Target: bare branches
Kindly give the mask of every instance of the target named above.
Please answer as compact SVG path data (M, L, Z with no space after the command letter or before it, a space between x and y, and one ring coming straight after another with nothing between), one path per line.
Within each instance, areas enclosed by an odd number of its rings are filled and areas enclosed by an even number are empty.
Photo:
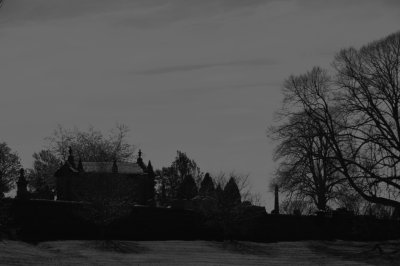
M338 174L337 167L332 159L333 151L327 138L329 130L326 124L319 121L325 118L329 110L328 101L333 98L330 91L331 85L331 81L325 70L315 67L309 72L303 75L290 77L286 80L284 88L285 97L284 102L286 113L286 121L277 127L270 130L270 134L275 140L279 140L280 142L275 152L275 160L282 160L276 174L276 178L275 182L280 186L281 191L285 192L292 196L295 196L296 200L300 198L309 202L314 202L317 208L321 209L325 209L329 200L333 197L332 194L336 187L340 187L344 180ZM292 111L293 106L296 111Z
M379 41L374 42L357 50L353 48L343 50L336 56L334 64L338 74L336 84L341 89L340 98L336 104L340 105L348 117L344 127L349 137L345 146L337 146L337 136L330 136L331 143L335 149L336 159L341 166L342 172L349 180L350 185L367 200L378 203L393 205L399 205L392 192L400 190L399 175L398 170L400 155L400 138L399 113L400 91L399 83L400 55L400 34L398 33Z
M350 186L366 200L376 203L399 207L400 177L399 169L400 155L400 82L399 78L400 68L400 32L367 45L358 50L353 48L342 50L335 58L334 65L337 72L336 78L332 81L324 70L315 68L303 75L290 77L285 83L285 100L288 122L273 132L281 143L276 152L276 158L285 158L286 162L282 166L286 173L285 182L302 176L304 180L290 183L297 189L290 192L301 191L303 195L312 194L326 179L318 179L318 173L331 173L327 177L336 176L338 180L332 180L333 186L325 186L330 191L335 191L335 187L345 178ZM303 122L296 117L301 115L309 119L305 126L300 126Z
M66 129L59 125L52 136L46 138L48 144L48 148L60 159L65 160L68 155L68 148L72 147L75 152L84 160L89 161L111 161L115 160L120 161L132 161L134 154L135 146L129 143L128 140L129 128L125 125L121 124L117 124L116 127L111 130L107 136L104 136L102 132L97 130L90 126L87 131L83 131L77 128L70 130Z

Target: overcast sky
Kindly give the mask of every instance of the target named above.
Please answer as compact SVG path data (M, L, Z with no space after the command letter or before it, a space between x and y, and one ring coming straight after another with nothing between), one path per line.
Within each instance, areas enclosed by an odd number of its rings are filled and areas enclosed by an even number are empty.
M76 126L85 130L90 125L105 131L113 127L117 122L126 124L132 129L130 140L144 151L146 161L150 159L156 168L169 165L178 150L184 151L199 164L202 170L217 173L221 171L249 174L254 191L263 194L264 203L270 211L273 205L267 188L276 166L272 160L273 143L266 137L266 129L273 124L273 114L280 106L282 81L292 74L301 74L316 65L329 68L336 51L352 46L357 47L399 30L400 22L400 1L390 0L214 0L5 0L0 11L0 141L6 141L20 156L25 167L32 167L32 153L43 148L45 136L49 136L58 124L70 128Z

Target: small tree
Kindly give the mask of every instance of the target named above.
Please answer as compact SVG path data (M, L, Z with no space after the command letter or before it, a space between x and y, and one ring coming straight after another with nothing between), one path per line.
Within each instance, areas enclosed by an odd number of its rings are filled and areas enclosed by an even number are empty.
M4 142L0 144L0 199L4 197L4 194L10 191L15 186L15 182L19 174L19 171L21 167L20 159L16 153L12 152L11 148L7 145L8 144Z
M271 138L280 142L275 152L275 159L280 161L279 167L274 182L278 184L281 191L285 193L288 197L311 202L320 210L324 210L328 208L328 203L334 199L338 191L346 181L344 177L337 169L337 162L331 159L334 153L327 135L328 130L324 124L310 116L309 108L314 108L316 113L322 113L324 109L323 101L304 106L298 107L298 103L308 97L312 99L317 95L328 97L328 93L331 87L332 81L325 71L316 67L306 74L297 76L291 76L285 81L284 88L284 96L283 107L279 114L281 121L280 125L269 129Z
M61 165L61 160L56 157L50 150L42 150L38 153L33 154L34 161L33 165L33 169L28 169L28 175L29 187L34 190L35 193L43 194L45 192L46 194L51 190L55 189L56 185L54 174L59 168Z

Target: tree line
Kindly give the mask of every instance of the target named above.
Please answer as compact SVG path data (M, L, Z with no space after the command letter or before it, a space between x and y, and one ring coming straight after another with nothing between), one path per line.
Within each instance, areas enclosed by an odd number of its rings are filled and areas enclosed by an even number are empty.
M278 142L274 155L279 164L273 184L278 186L286 196L286 202L297 204L299 208L306 205L315 209L324 210L334 205L351 208L362 200L367 203L400 208L400 109L400 31L363 46L359 49L349 48L341 50L334 58L331 72L318 66L303 74L290 76L285 81L283 87L284 100L281 108L277 113L279 123L269 129L269 136Z
M128 142L129 128L121 123L105 134L91 126L86 130L81 130L77 128L67 129L59 125L50 136L45 138L45 148L33 154L33 166L25 171L31 198L53 199L56 192L56 182L54 174L68 158L70 148L81 161L102 162L108 161L133 162L136 157L135 153L136 147ZM259 203L258 198L249 191L248 176L233 173L229 174L220 173L213 178L209 173L204 174L194 160L190 158L184 152L178 151L170 166L154 169L150 161L145 166L149 176L152 180L146 188L146 198L151 198L166 206L175 200L185 200L197 197L210 197L221 202L240 202L244 200ZM0 146L0 198L14 188L22 167L18 154L11 149L4 141Z
M165 167L155 172L156 180L156 189L158 201L165 205L175 200L190 200L196 197L206 197L214 199L220 202L238 204L242 201L242 196L238 184L242 184L246 180L243 176L232 174L229 175L229 179L227 182L224 174L221 174L213 178L209 173L203 173L194 160L189 158L184 152L178 151L177 152L176 156L170 167ZM242 189L243 198L245 198L246 192Z

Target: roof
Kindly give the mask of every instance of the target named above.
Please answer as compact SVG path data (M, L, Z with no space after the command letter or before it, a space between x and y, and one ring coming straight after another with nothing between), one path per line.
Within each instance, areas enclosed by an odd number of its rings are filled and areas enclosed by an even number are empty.
M82 162L82 164L84 172L88 172L88 173L92 172L101 173L112 173L113 163L114 162ZM144 172L140 166L136 163L118 162L117 163L118 173L127 174L143 174Z

